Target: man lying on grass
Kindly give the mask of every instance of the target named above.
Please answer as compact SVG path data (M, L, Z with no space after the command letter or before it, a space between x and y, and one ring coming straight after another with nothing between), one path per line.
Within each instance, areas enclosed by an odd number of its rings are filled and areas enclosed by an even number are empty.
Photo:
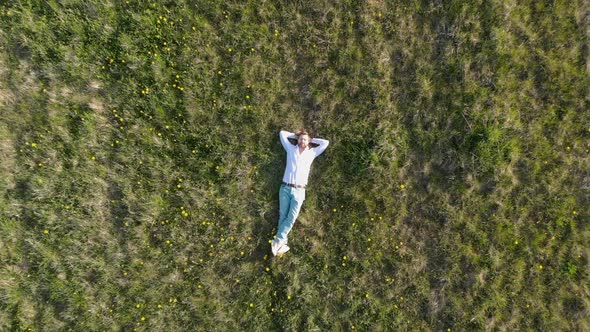
M305 190L307 183L311 164L316 157L323 153L329 144L328 140L320 139L316 138L312 139L309 133L302 129L296 134L281 130L280 133L280 140L287 153L286 167L279 192L280 208L278 227L276 237L271 244L271 248L274 255L282 255L290 249L287 244L287 237L293 226L305 198ZM289 139L296 140L297 143L291 143Z

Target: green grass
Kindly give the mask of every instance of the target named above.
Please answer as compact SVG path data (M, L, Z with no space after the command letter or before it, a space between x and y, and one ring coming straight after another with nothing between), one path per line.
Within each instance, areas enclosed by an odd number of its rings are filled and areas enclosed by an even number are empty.
M0 13L0 330L158 330L359 331L590 330L589 222L590 212L590 95L590 8L586 1L389 1L238 1L234 2L44 1L1 2ZM280 259L272 257L269 242L277 229L278 192L286 158L278 137L279 129L294 130L306 126L314 135L330 140L329 149L313 163L305 204L289 238L293 250Z

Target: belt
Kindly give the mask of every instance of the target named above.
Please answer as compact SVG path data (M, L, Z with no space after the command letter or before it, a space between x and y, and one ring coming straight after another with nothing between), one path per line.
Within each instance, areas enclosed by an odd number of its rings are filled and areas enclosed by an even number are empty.
M282 184L290 187L297 188L305 189L307 187L303 185L299 185L283 182L282 182Z

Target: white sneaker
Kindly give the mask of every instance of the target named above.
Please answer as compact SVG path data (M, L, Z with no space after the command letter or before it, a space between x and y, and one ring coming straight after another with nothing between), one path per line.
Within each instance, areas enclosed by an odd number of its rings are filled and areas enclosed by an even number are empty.
M280 247L279 243L275 238L271 243L271 249L274 256L276 256L279 248Z
M278 247L277 254L275 255L281 255L285 253L290 250L290 247L287 245L286 244L282 245L279 249Z

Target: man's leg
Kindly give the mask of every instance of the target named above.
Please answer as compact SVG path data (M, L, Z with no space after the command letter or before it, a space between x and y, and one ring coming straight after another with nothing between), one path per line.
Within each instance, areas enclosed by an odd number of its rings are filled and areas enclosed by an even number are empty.
M291 189L288 213L287 212L286 218L282 219L282 223L279 224L279 228L277 232L277 240L282 244L287 244L287 237L292 228L299 213L302 205L305 198L305 191L301 189Z
M290 206L291 198L289 187L281 185L279 192L279 200L280 206L278 227L276 237L276 241L279 242L279 235L283 233L283 229L286 227L285 221L288 215L289 210Z

